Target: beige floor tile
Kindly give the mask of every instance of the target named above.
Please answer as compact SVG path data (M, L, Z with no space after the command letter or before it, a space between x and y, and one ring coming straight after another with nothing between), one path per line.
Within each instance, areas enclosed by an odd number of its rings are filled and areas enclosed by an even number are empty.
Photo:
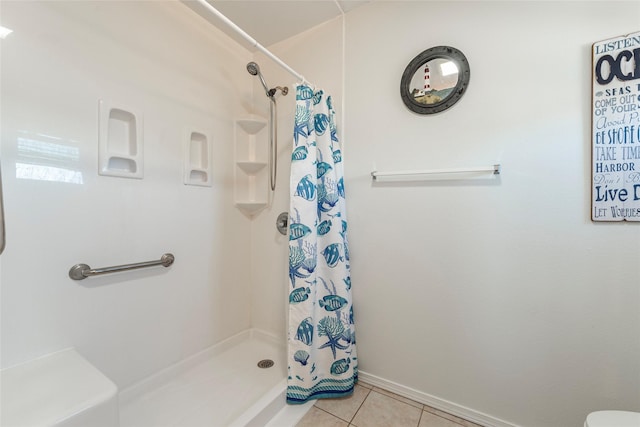
M354 389L354 394L348 397L332 399L318 399L315 406L327 412L348 422L351 421L370 391L371 390L357 384Z
M464 427L482 427L482 426L463 419L450 414L439 410L426 405L424 405L424 410L440 417L447 419L456 423Z
M358 427L417 427L421 416L422 410L403 402L382 394L375 391L371 391L358 411L352 421L352 425Z
M312 407L302 419L295 427L348 427L348 423L322 410L315 407Z
M374 387L373 390L385 395L391 397L395 399L411 405L422 410L424 405L420 403L404 397L378 387Z
M420 420L419 427L460 427L460 425L448 419L443 418L426 411L423 411L422 416Z

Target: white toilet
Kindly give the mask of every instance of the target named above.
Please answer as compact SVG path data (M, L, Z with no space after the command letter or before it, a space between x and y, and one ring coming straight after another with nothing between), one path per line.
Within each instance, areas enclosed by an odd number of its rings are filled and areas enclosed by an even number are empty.
M608 410L606 411L599 411L588 414L584 427L640 427L640 413L623 411L618 411Z

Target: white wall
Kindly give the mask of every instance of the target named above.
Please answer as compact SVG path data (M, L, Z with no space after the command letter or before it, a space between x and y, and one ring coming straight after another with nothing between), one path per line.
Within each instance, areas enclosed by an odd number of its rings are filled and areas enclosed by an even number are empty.
M341 95L341 23L340 19L270 47L296 70L345 99L345 169L354 301L361 370L508 423L534 427L581 426L588 412L603 409L640 410L640 228L637 224L595 224L590 221L590 49L593 42L638 30L639 2L392 2L370 2L346 15L346 86ZM406 109L399 95L400 79L407 63L423 50L440 44L462 49L472 66L469 90L451 110L434 116L419 116ZM281 321L264 307L282 306L282 287L286 280L286 241L276 235L272 222L289 203L278 193L274 209L260 214L252 224L254 302L252 320L277 332ZM372 186L371 170L426 169L489 165L503 163L503 173L498 179ZM265 62L263 68L270 81L279 81L278 70ZM276 261L267 255L275 244L283 248ZM288 185L281 165L279 185ZM288 123L279 132L289 138ZM323 55L312 54L323 45Z
M639 30L640 2L373 2L347 14L346 165L354 303L361 370L522 426L581 426L587 413L602 408L640 410L640 224L595 224L590 221L590 49L592 42ZM419 116L405 109L398 92L401 73L414 56L435 45L451 45L465 52L472 71L468 92L451 110L435 116ZM503 163L503 173L497 181L443 181L412 185L371 185L371 170L432 169L496 164Z
M9 366L62 348L74 347L119 385L123 387L250 326L249 220L233 207L233 119L251 105L251 77L241 71L253 55L202 20L182 4L172 2L2 2L2 24L15 32L2 42L2 165L8 245L0 260L2 267L2 366ZM144 114L144 180L98 176L98 102L101 98L120 105L133 106ZM182 180L182 138L185 125L213 136L213 187L184 186ZM80 262L99 267L157 259L165 252L173 252L177 262L169 269L158 268L75 281L66 276L70 266ZM82 173L82 185L16 178L16 162L59 166ZM76 150L80 157L63 163L48 160L45 155L29 159L16 147L22 138Z

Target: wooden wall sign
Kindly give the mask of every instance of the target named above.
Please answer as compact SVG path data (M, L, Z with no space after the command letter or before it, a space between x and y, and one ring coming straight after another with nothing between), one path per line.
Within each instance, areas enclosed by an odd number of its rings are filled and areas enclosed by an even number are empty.
M593 75L592 100L592 221L633 221L640 222L640 32L594 43L592 67Z

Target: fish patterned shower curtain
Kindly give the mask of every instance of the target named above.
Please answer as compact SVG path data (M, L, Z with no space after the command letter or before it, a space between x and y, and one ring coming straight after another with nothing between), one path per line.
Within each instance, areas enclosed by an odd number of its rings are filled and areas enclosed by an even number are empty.
M290 282L288 348L288 377L287 402L295 405L311 399L340 397L352 394L357 380L357 364L351 291L344 185L341 148L338 140L331 97L302 84L297 86L295 121L290 183L289 238L289 276Z

